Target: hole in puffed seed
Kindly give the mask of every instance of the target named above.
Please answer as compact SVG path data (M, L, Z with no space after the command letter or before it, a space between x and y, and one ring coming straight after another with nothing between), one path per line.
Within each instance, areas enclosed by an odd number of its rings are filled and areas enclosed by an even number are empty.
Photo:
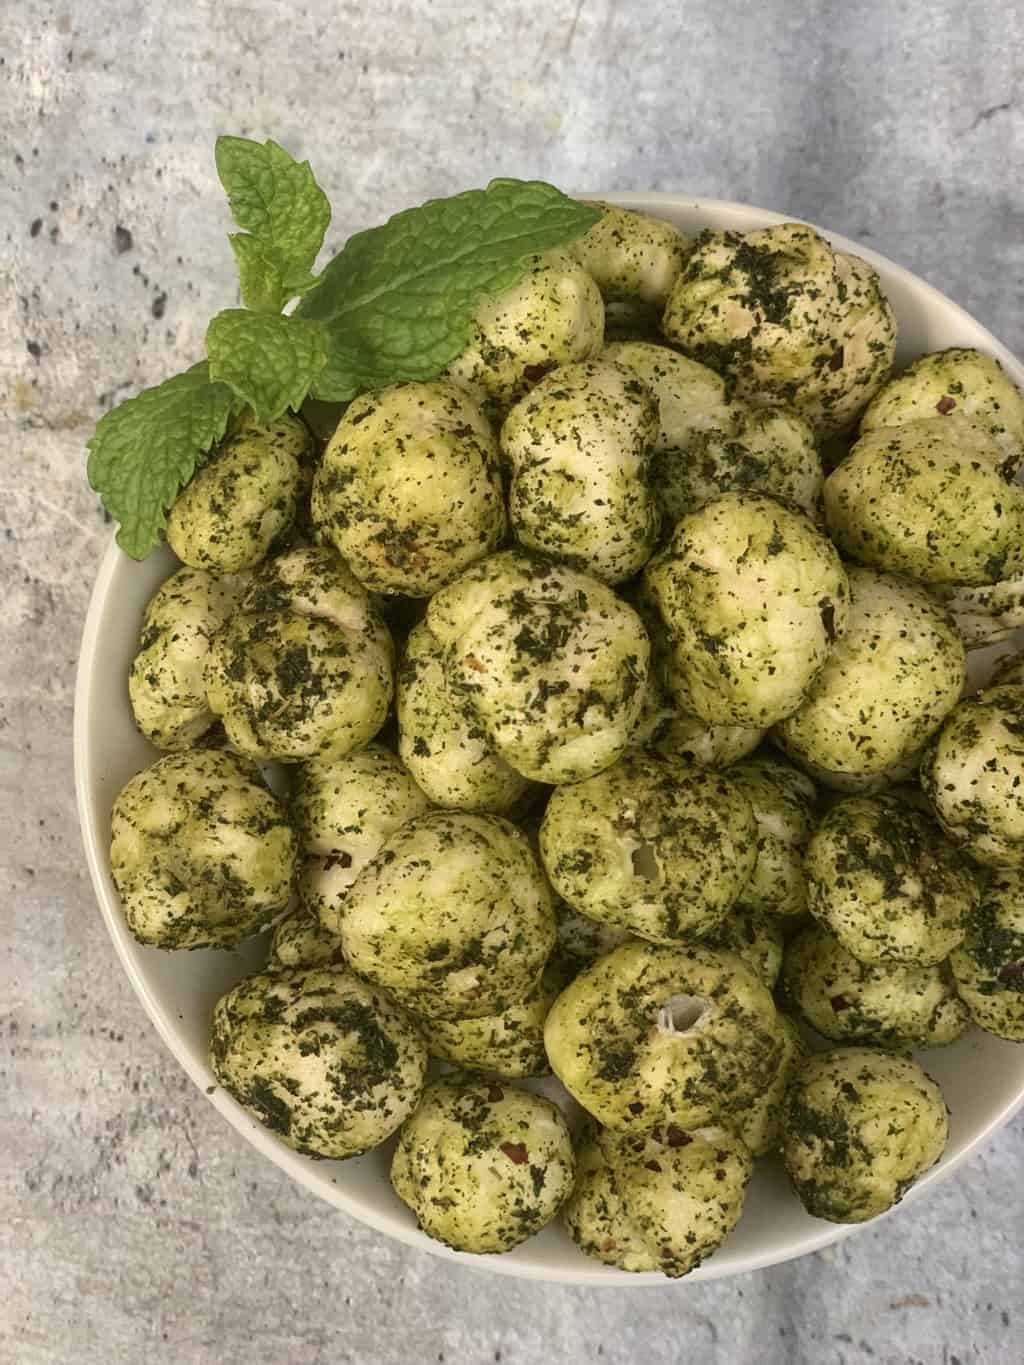
M681 1035L694 1029L709 1009L711 1002L704 998L682 993L671 996L659 1010L656 1027L660 1033L670 1035Z
M646 843L639 846L632 851L631 857L633 872L636 877L652 881L658 880L660 876L660 870L653 847Z

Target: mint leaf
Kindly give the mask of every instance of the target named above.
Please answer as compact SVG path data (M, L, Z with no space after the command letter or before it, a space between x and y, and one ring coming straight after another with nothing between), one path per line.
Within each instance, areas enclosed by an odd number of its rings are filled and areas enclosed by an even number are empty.
M258 422L266 423L276 420L289 408L297 409L320 373L326 360L326 338L322 326L317 322L292 316L263 314L231 308L216 315L207 328L206 345L212 378L230 386L237 396L251 406Z
M88 480L110 514L121 524L116 538L122 550L135 559L143 559L159 542L169 507L193 474L201 456L224 436L230 416L241 406L226 385L211 381L208 365L204 362L120 404L101 419L88 445Z
M318 185L308 162L297 162L273 140L263 144L243 138L221 136L216 143L217 172L227 194L234 219L243 232L229 237L238 263L243 300L248 308L265 313L277 313L291 297L306 293L317 281L311 272L331 217L330 203Z
M396 214L383 225L354 235L324 270L319 287L300 302L295 315L324 323L329 339L327 360L312 390L319 400L346 401L361 391L400 380L433 378L462 351L469 340L473 315L482 296L507 288L523 274L530 257L582 235L598 220L601 212L566 196L546 183L499 179L486 188L436 200Z
M236 260L243 303L247 309L265 313L279 313L285 304L284 284L280 267L258 239L247 233L238 233L228 237Z
M304 276L297 268L285 279L282 275L282 268L274 253L256 238L248 233L229 235L229 240L236 259L243 302L246 308L260 313L279 313L290 298L307 292L319 283L319 278L308 272Z

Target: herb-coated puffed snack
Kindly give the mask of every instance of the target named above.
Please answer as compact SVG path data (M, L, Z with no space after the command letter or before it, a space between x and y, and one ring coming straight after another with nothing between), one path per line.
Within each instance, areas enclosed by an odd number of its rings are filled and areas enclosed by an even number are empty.
M384 994L340 967L269 971L245 979L219 1000L214 1010L211 1058L214 1076L247 1111L291 1148L313 1157L339 1159L360 1154L384 1142L415 1108L422 1092L427 1062L426 1048L413 1021Z
M245 424L219 446L179 495L167 518L167 539L171 548L185 565L218 573L233 573L256 566L293 524L303 480L301 462L309 457L312 442L306 425L296 416L286 414L267 426Z
M675 225L662 219L599 201L592 206L601 209L601 218L588 232L569 245L569 252L594 279L606 301L634 299L662 310L680 271L691 242Z
M782 1043L771 993L736 955L699 945L676 949L635 940L623 944L581 972L559 997L549 1013L545 1028L546 1047L553 1071L577 1101L607 1127L617 1131L640 1132L671 1123L688 1130L712 1123L728 1124L771 1082L782 1055Z
M828 531L844 554L868 566L935 584L992 584L1024 572L1024 491L1009 482L1003 472L1004 452L991 434L966 418L933 416L893 428L878 428L865 433L824 484L824 505Z
M556 947L546 968L544 979L554 980L556 973L562 973L561 989L585 965L595 960L633 936L628 930L589 918L575 909L551 888L556 925ZM544 870L540 850L540 830L543 818L543 808L535 808L520 820L520 827L526 835Z
M529 781L507 763L496 750L488 734L460 694L447 683L444 666L445 649L424 620L409 633L397 678L396 697L400 757L432 804L443 808L503 814L513 808L530 786Z
M935 596L944 603L966 648L970 650L1006 640L1024 625L1024 573L1012 578L986 585L936 584L931 589Z
M235 611L213 642L205 679L210 707L221 720L232 746L254 759L297 762L316 757L340 757L369 742L386 720L393 689L393 648L389 634L365 590L331 549L321 547L294 549L269 562L254 577Z
M650 742L653 749L666 759L713 769L727 768L755 751L764 739L766 730L754 727L712 724L694 716L676 711L658 727Z
M430 1055L469 1071L480 1072L511 1080L548 1075L550 1069L544 1045L544 1024L551 1006L569 979L568 965L553 955L546 965L539 981L523 1001L509 1006L499 1014L470 1019L448 1020L433 1019L423 1025Z
M703 938L708 946L729 951L741 959L770 990L774 988L782 966L785 934L782 922L778 917L741 905L735 905L715 928Z
M765 728L713 724L678 709L675 699L677 694L686 695L685 682L675 675L685 670L685 652L667 633L654 602L641 580L630 586L629 598L643 621L651 643L651 663L642 716L633 734L629 748L652 748L670 761L710 768L724 768L753 752L766 736Z
M128 691L136 726L156 747L169 752L191 747L214 723L214 716L207 703L205 677L211 637L220 629L244 588L245 579L232 575L214 576L202 570L183 568L164 582L147 604L138 649L129 674Z
M510 522L517 540L529 548L553 555L611 584L634 576L651 557L661 517L649 481L649 457L659 418L656 397L625 368L604 360L562 366L550 372L508 412L499 439L511 475L508 493Z
M948 1114L939 1088L915 1061L864 1047L835 1048L807 1059L788 1090L782 1118L782 1151L787 1173L805 1208L814 1216L838 1223L859 1223L880 1215L899 1201L911 1186L940 1159L948 1138Z
M553 784L582 780L612 764L626 749L643 710L649 667L650 647L646 631L636 612L596 579L548 559L508 550L480 563L430 600L427 623L446 648L445 672L449 687L461 694L503 758L526 778Z
M1024 460L1024 397L1007 375L998 361L972 348L950 348L920 357L882 388L862 415L859 427L862 433L881 428L897 427L925 418L958 416L965 418L988 431L1003 451L1005 473L1012 477Z
M916 754L942 723L959 698L967 675L963 645L943 609L922 589L899 578L863 569L849 570L851 598L848 627L810 689L802 706L779 724L777 733L787 752L801 764L813 765L813 775L830 786L830 772L861 779L883 776Z
M499 817L453 812L432 812L405 823L360 873L341 908L341 936L346 959L360 975L393 992L409 1009L428 1018L459 1019L494 1015L525 999L537 983L556 940L551 891L526 838L516 827Z
M463 1252L490 1253L508 1251L539 1231L555 1217L573 1187L575 1161L570 1134L560 1110L546 1098L506 1084L457 1077L439 1080L428 1086L415 1113L404 1124L391 1165L391 1183L397 1195L412 1209L423 1231L430 1237Z
M975 1023L987 1031L1005 1039L1024 1042L1024 872L1013 869L993 872L985 879L979 905L971 920L965 940L950 955L949 964L959 993Z
M301 902L275 925L269 947L266 971L281 968L306 968L327 966L342 963L342 951L339 937L325 928L318 917Z
M505 534L506 520L496 442L488 420L473 398L452 382L436 381L398 384L359 396L349 405L325 451L314 481L312 514L321 536L331 542L365 586L380 593L427 597L497 545Z
M780 1010L776 1016L782 1042L781 1059L774 1075L744 1109L733 1116L732 1123L734 1130L754 1158L765 1156L779 1147L783 1106L789 1085L809 1054L809 1048L796 1022L788 1015Z
M606 344L601 357L630 370L655 396L658 403L658 429L654 444L654 460L657 465L666 460L683 462L709 433L722 434L731 431L734 417L726 381L714 370L656 341L616 341ZM666 506L672 515L672 504L666 498Z
M473 394L492 420L499 420L550 368L592 358L602 350L604 330L604 308L599 288L589 273L564 248L538 255L528 272L507 290L481 299L475 316L471 338L463 353L448 365L445 374Z
M1024 752L1020 741L1024 728L1024 687L1002 684L959 702L927 749L921 765L921 784L945 833L977 863L995 868L1024 866Z
M169 949L229 948L264 929L285 910L290 899L296 863L296 841L281 803L263 783L255 767L224 750L197 749L166 756L131 779L117 796L112 813L111 870L129 928L140 943Z
M753 407L736 400L732 404L733 423L722 438L711 434L702 446L695 468L688 470L689 479L677 468L672 481L681 515L722 492L740 488L760 491L796 506L814 520L820 519L820 503L824 475L813 430L804 420L786 409Z
M575 1187L562 1216L571 1239L588 1255L629 1272L658 1271L674 1279L689 1273L716 1250L739 1220L753 1163L744 1143L723 1128L709 1127L688 1133L674 1125L642 1136L623 1136L588 1124L576 1149L578 1166Z
M739 400L727 401L725 380L708 368L663 346L638 340L607 344L602 356L630 370L657 396L660 424L651 455L651 480L670 524L723 492L747 487L794 503L811 516L816 515L824 476L812 429L794 413L781 409L755 408Z
M932 818L896 797L851 797L836 804L824 815L808 846L806 858L810 912L833 932L847 950L862 962L928 966L943 961L964 936L968 920L977 903L977 876L968 861L946 840Z
M645 570L645 582L675 643L675 670L670 676L679 708L713 723L767 727L797 710L846 627L849 591L846 573L835 549L805 516L762 494L733 492L717 498L678 522L668 546Z
M823 437L845 429L889 377L895 346L896 323L873 269L858 257L835 251L811 228L794 222L749 232L705 231L698 236L665 309L663 333L687 354L727 376L739 397L765 405L791 407Z
M950 973L944 964L921 966L890 962L865 964L856 958L823 925L811 925L786 944L783 971L785 994L802 1017L823 1036L835 1042L854 1042L901 1049L942 1046L953 1042L964 1033L970 1021L967 1009L958 997Z
M743 792L752 807L757 827L757 858L752 874L738 897L738 905L772 916L794 917L807 911L807 889L803 858L815 821L816 790L810 778L781 759L769 754L761 754L735 764L729 770L729 780Z
M427 812L429 802L399 758L379 744L373 744L338 759L314 759L296 767L289 806L301 849L298 889L303 908L318 918L326 931L336 939L341 929L341 909L350 885L388 839L408 820Z
M679 769L653 753L626 754L616 765L585 781L556 788L548 803L540 833L541 857L556 892L580 912L655 942L670 943L711 934L720 924L750 876L756 857L756 828L749 803L725 775L697 768Z

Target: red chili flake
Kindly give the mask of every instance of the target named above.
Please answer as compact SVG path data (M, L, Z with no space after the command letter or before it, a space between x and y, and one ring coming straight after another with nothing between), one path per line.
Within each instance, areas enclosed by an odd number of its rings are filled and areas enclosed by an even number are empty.
M329 871L337 867L346 869L352 866L352 857L348 852L341 850L332 850L324 861L324 870Z
M833 353L828 362L828 368L833 372L840 370L844 364L844 349L840 345Z
M662 1173L662 1166L655 1160L653 1159L644 1163L645 1168L651 1171L658 1173Z
M666 1130L665 1137L666 1144L671 1148L676 1148L688 1145L693 1141L692 1137L675 1125L669 1125Z
M614 1239L608 1238L600 1246L600 1251L604 1253L609 1253L613 1251L617 1248L617 1244Z
M524 368L523 375L525 380L531 384L536 384L545 376L549 369L548 365L538 363L529 365Z
M488 1088L487 1095L488 1100L493 1103L503 1099L503 1091L498 1085L492 1085Z
M830 1004L835 1012L840 1012L850 1007L852 1002L840 993L835 996L830 998Z
M527 1149L525 1143L513 1143L507 1142L500 1144L500 1149L513 1163L518 1165L527 1163L528 1158Z
M466 662L474 671L481 672L487 672L487 666L473 655L466 655Z
M936 410L942 415L947 415L955 409L957 405L955 399L949 395L945 395L940 399L936 405Z

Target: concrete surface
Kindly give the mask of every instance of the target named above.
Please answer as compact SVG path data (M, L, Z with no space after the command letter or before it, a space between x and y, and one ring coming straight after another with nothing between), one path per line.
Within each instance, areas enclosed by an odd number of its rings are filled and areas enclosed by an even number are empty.
M485 6L460 0L303 5L287 0L144 4L140 0L34 1L0 9L0 269L0 393L4 406L0 556L0 854L4 900L0 957L0 1360L6 1365L261 1361L279 1363L614 1363L1014 1365L1024 1359L1020 1121L931 1198L829 1253L728 1283L597 1293L520 1285L454 1269L386 1241L304 1196L222 1124L158 1042L122 977L95 910L80 855L72 795L70 735L76 643L96 560L109 532L84 481L83 445L91 424L109 403L197 358L207 317L232 300L232 270L211 156L216 132L270 135L312 159L337 208L330 244L402 205L503 174L540 175L570 187L691 189L789 210L869 242L933 280L1020 351L1024 237L1020 9L1001 0L901 4L572 0Z

